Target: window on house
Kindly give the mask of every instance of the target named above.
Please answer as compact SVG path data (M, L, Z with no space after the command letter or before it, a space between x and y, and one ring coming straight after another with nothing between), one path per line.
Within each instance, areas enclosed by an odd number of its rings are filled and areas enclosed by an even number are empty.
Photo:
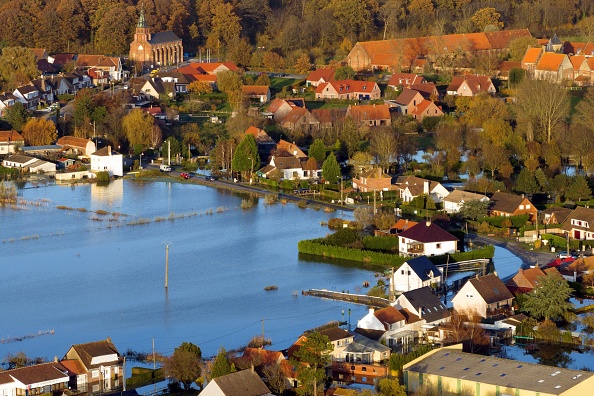
M526 209L530 209L532 207L530 205L526 205Z
M436 246L437 249L440 249L441 247L441 243L437 243Z
M99 376L99 371L97 370L93 370L91 373L91 377L94 378L98 378Z
M524 209L524 205L520 205L519 208L521 210L523 210Z

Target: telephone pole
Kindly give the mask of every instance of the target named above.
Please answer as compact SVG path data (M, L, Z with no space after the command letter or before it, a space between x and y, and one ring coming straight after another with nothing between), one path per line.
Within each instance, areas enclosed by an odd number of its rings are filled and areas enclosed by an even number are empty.
M172 245L172 242L166 242L165 245L166 250L165 261L165 289L167 292L168 288L168 273L169 267L168 261L169 251L169 246Z

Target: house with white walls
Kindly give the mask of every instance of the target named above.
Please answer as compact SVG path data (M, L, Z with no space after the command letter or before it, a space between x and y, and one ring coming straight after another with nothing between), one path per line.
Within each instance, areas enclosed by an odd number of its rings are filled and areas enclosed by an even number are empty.
M401 255L410 256L434 256L454 253L458 251L457 244L459 239L430 221L426 222L421 222L405 230L398 234L399 242L399 251Z
M110 177L115 176L123 176L123 155L113 150L112 150L111 146L107 146L91 154L91 171L95 172L99 172L103 171L108 172Z
M395 291L400 292L408 291L427 286L430 287L434 286L437 287L442 283L442 272L425 256L419 256L409 260L401 265L398 269L394 271L393 282Z

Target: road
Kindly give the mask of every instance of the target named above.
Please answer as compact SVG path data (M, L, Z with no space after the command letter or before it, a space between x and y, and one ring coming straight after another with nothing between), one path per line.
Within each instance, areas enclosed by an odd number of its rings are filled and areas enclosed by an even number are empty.
M248 194L256 195L263 197L273 194L278 196L278 199L284 199L295 202L305 202L309 205L315 205L332 208L337 211L341 210L346 211L352 211L357 207L353 206L343 206L336 204L311 199L307 197L298 196L277 191L273 191L259 187L255 185L251 185L244 183L235 183L231 181L220 179L213 181L206 180L204 176L194 175L190 179L182 180L185 182L225 189ZM143 160L142 165L144 169L158 170L160 165L147 163L147 160ZM166 174L174 178L181 179L180 175L181 171L177 171L174 166L173 171Z
M538 265L540 266L545 265L556 258L555 253L539 251L526 251L520 243L515 241L507 241L496 238L474 234L469 234L469 237L474 241L486 244L490 244L502 247L508 250L521 259L523 263L523 268L527 268Z

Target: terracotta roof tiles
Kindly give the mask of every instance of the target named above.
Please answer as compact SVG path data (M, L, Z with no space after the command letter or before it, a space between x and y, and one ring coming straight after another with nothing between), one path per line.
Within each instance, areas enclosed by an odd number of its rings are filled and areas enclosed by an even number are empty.
M536 70L547 71L558 71L561 66L563 62L567 57L568 55L549 52L545 52L541 57L536 66Z

